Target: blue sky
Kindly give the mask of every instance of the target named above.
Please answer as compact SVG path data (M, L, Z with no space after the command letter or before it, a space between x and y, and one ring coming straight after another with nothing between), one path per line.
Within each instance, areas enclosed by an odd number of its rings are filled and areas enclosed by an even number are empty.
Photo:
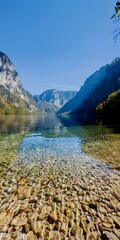
M98 1L94 0L88 0L84 1L78 0L23 0L19 1L13 0L5 0L0 2L0 51L4 52L9 56L20 76L21 81L24 87L33 94L38 94L47 89L56 88L60 90L78 90L88 76L101 67L101 66L111 62L114 58L120 56L120 42L119 38L115 47L112 33L115 28L114 24L110 18L114 12L115 0L102 0Z

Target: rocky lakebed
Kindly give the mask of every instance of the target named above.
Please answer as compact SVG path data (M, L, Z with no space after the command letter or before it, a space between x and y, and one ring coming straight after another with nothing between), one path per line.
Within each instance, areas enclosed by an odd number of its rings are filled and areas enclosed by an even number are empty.
M101 240L120 240L120 172L114 169L110 164L96 160L91 156L86 154L78 147L81 143L79 138L47 138L40 135L28 135L23 140L23 135L16 134L12 135L5 135L4 138L0 138L0 219L0 240L36 240Z

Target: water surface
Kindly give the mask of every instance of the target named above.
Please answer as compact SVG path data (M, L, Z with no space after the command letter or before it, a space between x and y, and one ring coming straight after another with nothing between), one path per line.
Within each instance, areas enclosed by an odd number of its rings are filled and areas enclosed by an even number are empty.
M14 157L17 161L21 161L29 165L33 162L37 164L41 162L55 161L72 163L76 160L82 164L80 165L85 165L93 167L94 165L98 166L98 162L100 160L107 163L107 167L108 169L113 166L119 169L120 159L120 150L119 146L120 142L120 135L118 132L119 128L109 128L101 126L85 126L67 116L63 117L58 117L54 115L30 115L25 116L1 116L0 119L1 147L1 151L4 152L4 158L6 158L5 151L7 154L7 160L9 157L9 152L12 159L11 153L13 150L14 143L18 138L18 136L21 137L21 145L20 142L16 145L15 145L18 150L18 156ZM6 136L15 136L14 137L5 140ZM10 147L6 150L6 146ZM102 168L101 162L99 164ZM16 133L18 135L15 137ZM0 157L3 158L3 155Z

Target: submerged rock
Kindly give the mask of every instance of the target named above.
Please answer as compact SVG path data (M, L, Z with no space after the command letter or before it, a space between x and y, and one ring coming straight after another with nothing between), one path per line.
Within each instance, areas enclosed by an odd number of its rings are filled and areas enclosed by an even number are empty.
M108 240L119 240L117 236L111 232L105 231L103 233L103 237L107 238L105 239Z
M57 215L56 211L54 211L50 213L49 217L49 221L56 222L58 218Z
M16 239L21 233L21 240L23 236L28 240L41 239L50 240L54 239L67 240L90 240L94 239L96 240L105 239L116 240L120 238L120 233L119 229L120 225L120 201L119 194L120 178L119 174L111 169L97 163L92 159L90 159L90 163L84 154L82 157L71 156L71 151L69 156L66 157L65 161L61 161L61 153L55 158L52 156L48 156L47 162L43 155L42 160L39 157L39 153L36 148L37 157L36 163L32 155L31 159L27 162L17 161L9 167L9 171L4 174L0 183L0 233L8 233L12 239ZM53 148L55 142L53 140L52 146Z
M32 231L29 231L26 236L26 240L36 240L37 239Z
M11 225L18 226L22 226L26 224L27 223L27 219L26 214L22 213L24 214L20 214L14 217L11 223Z
M25 199L30 197L32 188L26 185L23 186L18 188L18 198L21 200Z

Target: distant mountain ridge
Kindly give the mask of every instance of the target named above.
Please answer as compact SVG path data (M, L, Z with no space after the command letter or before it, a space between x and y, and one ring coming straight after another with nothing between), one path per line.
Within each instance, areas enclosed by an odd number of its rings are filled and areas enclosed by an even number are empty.
M44 91L41 95L34 95L34 98L38 106L39 106L40 101L41 102L45 104L49 104L51 111L57 112L62 106L76 95L77 91L60 91L55 89L52 89Z
M108 97L108 95L115 91L117 91L120 87L120 80L119 82L120 76L120 58L115 58L117 59L113 60L111 64L108 64L104 66L94 73L88 78L87 79L84 84L74 98L63 106L58 113L66 114L67 113L72 115L76 115L81 119L83 120L95 118L96 107Z

